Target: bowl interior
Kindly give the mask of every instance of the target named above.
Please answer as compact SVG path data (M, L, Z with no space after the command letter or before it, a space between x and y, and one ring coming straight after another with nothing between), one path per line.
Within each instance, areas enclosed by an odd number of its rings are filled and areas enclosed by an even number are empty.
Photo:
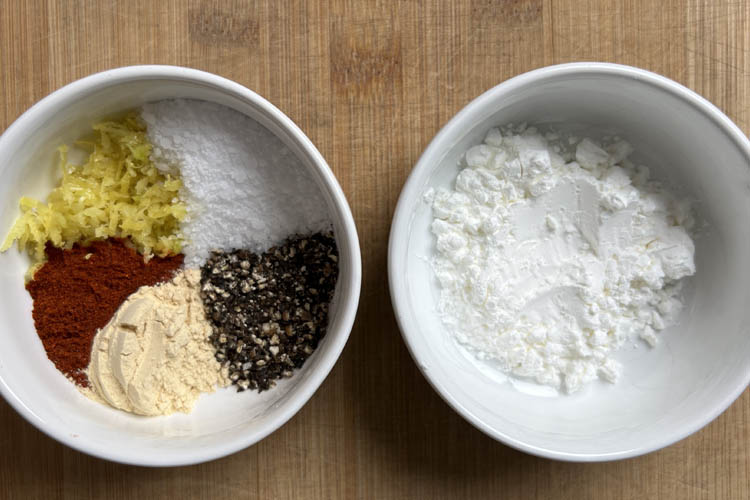
M611 66L606 70L581 67L522 76L488 92L460 113L436 138L423 155L404 189L394 220L389 258L392 294L402 332L417 363L434 386L451 405L482 430L508 444L536 454L569 460L604 460L632 456L670 444L709 422L732 402L750 379L749 288L750 263L745 255L750 243L750 169L747 149L727 134L727 121L722 125L684 95L688 91L657 76ZM689 280L685 307L677 325L661 333L658 347L624 345L618 356L625 370L617 385L598 382L571 396L552 397L535 386L509 382L489 365L475 361L446 332L435 311L439 290L428 261L434 250L434 238L430 232L431 210L421 197L428 188L450 187L458 172L458 159L470 146L481 143L489 127L523 122L576 130L583 135L619 134L635 146L634 160L651 167L653 176L663 180L680 193L699 201L694 206L709 228L696 242L697 274Z
M0 256L0 377L6 397L22 414L47 433L83 451L123 462L159 465L190 463L217 457L238 450L261 439L289 419L306 401L322 381L339 355L349 333L358 295L358 249L351 239L351 216L330 170L306 148L311 145L301 132L288 129L280 121L279 112L245 89L225 81L213 85L204 78L164 77L109 79L96 74L95 81L77 82L42 101L11 127L0 142L0 232L4 236L18 213L18 200L22 193L44 198L56 181L57 145L71 142L91 130L91 125L109 115L137 107L148 101L183 97L217 102L238 110L260 123L282 140L299 158L299 168L310 171L326 199L333 222L340 254L340 275L326 336L315 352L292 378L281 381L274 389L261 393L249 391L238 394L231 387L200 398L192 414L147 418L132 415L92 402L83 396L59 373L48 359L34 328L31 312L32 302L23 285L23 275L29 261L14 248Z

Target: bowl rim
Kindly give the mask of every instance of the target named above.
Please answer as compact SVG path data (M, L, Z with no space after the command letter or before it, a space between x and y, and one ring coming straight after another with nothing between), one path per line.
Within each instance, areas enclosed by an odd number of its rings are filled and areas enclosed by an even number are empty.
M393 309L403 339L412 358L427 381L446 403L472 425L492 438L520 451L545 458L574 462L590 462L611 461L635 457L666 447L696 432L719 416L743 393L750 383L750 359L747 363L746 377L728 390L720 404L683 425L676 431L648 444L610 453L574 453L530 445L490 426L466 407L444 386L430 374L420 345L412 335L411 327L406 314L408 297L405 280L399 278L404 275L405 262L399 261L397 257L405 254L412 201L421 195L422 186L417 183L420 176L432 167L428 159L456 134L465 128L465 123L477 110L495 106L493 102L524 87L561 78L586 76L591 77L602 76L636 80L666 92L692 106L708 118L734 142L750 163L750 140L721 110L699 94L664 76L636 67L611 63L595 62L575 62L542 67L511 78L493 87L472 100L448 121L433 138L414 166L400 194L394 213L389 237L388 258L389 287Z
M87 76L67 84L38 101L15 120L0 136L0 151L23 138L29 125L55 107L73 105L79 96L125 83L149 80L167 80L198 83L228 94L253 106L271 122L286 132L318 172L334 203L333 218L339 220L344 232L336 235L339 246L346 245L350 251L349 258L340 265L346 264L350 270L345 281L339 277L342 294L337 304L337 314L340 326L336 336L330 330L327 336L331 341L325 352L321 352L318 366L299 382L294 396L277 409L275 418L268 419L255 430L240 436L229 444L197 447L190 450L183 448L168 454L136 454L137 450L123 451L114 446L109 448L89 442L79 435L73 436L64 429L47 423L26 406L0 376L0 394L23 418L45 434L74 449L96 457L125 464L156 467L190 465L209 461L235 453L260 441L289 421L304 405L321 385L339 358L352 330L359 302L361 286L361 254L355 223L344 192L326 161L312 142L293 121L269 101L241 84L215 74L187 67L164 65L135 65L110 69Z

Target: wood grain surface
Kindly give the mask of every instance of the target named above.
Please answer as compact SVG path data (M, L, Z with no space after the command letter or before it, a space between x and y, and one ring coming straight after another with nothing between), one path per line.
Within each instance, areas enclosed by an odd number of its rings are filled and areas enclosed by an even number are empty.
M610 61L643 67L675 79L711 100L746 132L750 129L750 1L689 0L508 0L300 1L62 1L0 0L0 129L4 129L33 103L61 86L93 72L124 65L156 63L195 67L233 79L265 96L302 127L329 162L350 201L361 239L364 276L358 319L342 358L314 397L288 424L257 445L216 462L184 468L153 469L116 465L72 451L40 433L4 403L0 403L0 498L308 498L312 499L395 498L612 499L750 499L750 395L748 391L711 425L672 447L637 459L601 464L560 463L525 455L490 439L462 420L432 390L410 359L394 320L387 291L386 252L389 226L398 194L415 161L439 128L474 97L507 78L543 65L580 60Z

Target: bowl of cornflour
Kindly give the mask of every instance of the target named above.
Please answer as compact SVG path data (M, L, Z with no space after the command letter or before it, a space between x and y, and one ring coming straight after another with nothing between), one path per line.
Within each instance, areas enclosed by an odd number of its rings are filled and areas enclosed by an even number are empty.
M390 290L398 323L414 361L439 394L464 418L491 437L520 450L548 458L573 461L605 461L641 455L672 444L712 421L742 393L750 380L749 290L747 249L750 244L750 143L734 123L708 101L667 78L637 68L603 63L577 63L542 68L504 82L472 101L439 132L420 158L403 189L393 219L389 247Z
M335 364L351 332L359 298L361 266L356 228L344 194L326 162L306 135L275 106L241 85L209 73L171 66L132 66L92 75L59 89L29 109L0 136L1 262L0 351L0 393L24 418L55 439L82 452L118 462L152 466L186 465L225 456L258 442L289 420L312 396Z

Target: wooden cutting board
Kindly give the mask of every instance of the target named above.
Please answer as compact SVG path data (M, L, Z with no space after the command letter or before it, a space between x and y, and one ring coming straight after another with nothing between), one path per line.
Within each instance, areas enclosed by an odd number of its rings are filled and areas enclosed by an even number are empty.
M343 356L319 391L290 423L254 447L209 464L176 469L147 469L110 464L65 448L26 423L6 403L0 403L0 498L23 498L331 498L678 499L750 499L750 397L747 390L731 408L702 431L663 451L623 462L590 465L553 462L525 455L495 442L466 423L435 394L412 362L396 328L387 292L386 253L389 224L400 189L420 153L443 124L476 95L511 76L548 64L585 60L613 61L646 68L677 80L710 99L747 132L750 128L750 5L747 0L523 0L283 1L60 1L0 0L0 128L4 129L34 102L62 85L96 71L130 64L159 63L195 67L233 79L265 96L300 125L326 157L349 198L359 230L363 255L364 281L357 323Z

